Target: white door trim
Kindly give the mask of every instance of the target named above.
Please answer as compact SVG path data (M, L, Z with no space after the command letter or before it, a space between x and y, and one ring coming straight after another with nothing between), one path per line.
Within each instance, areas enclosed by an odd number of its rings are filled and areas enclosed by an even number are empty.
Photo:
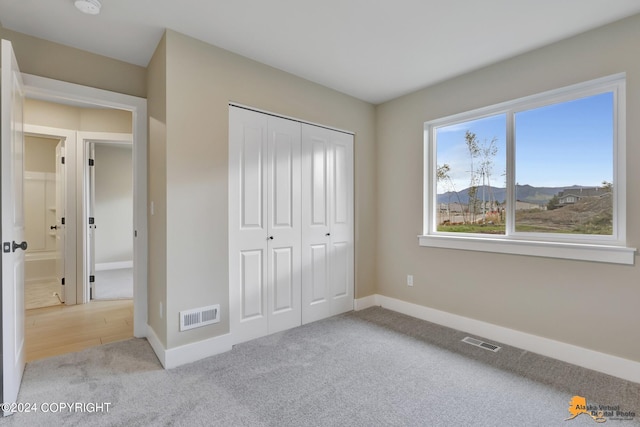
M147 99L79 85L27 74L23 74L26 97L61 103L82 103L88 106L98 106L131 111L133 119L133 159L134 171L133 175L134 187L134 228L136 235L134 242L134 337L146 337L147 333L147 258L148 254L147 213Z

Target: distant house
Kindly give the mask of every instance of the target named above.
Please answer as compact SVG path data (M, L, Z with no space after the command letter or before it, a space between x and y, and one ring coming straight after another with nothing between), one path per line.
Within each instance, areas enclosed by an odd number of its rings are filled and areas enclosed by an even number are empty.
M461 213L468 210L467 205L463 205L459 203L455 202L451 203L439 203L438 206L440 212L445 213L449 212L452 213Z
M588 197L599 197L610 194L610 189L602 187L592 187L588 188L573 188L564 190L558 193L558 206L560 207L565 206L570 204L574 204L583 198Z

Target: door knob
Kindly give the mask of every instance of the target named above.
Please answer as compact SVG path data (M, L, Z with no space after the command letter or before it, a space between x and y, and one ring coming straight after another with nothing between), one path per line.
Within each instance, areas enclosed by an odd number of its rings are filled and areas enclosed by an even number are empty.
M269 240L273 240L274 238L274 236L269 236L268 238Z
M326 233L325 236L329 236L332 234L330 233Z
M14 252L18 249L26 250L28 246L26 241L24 241L21 243L16 243L14 240L12 243L12 251Z
M57 225L50 226L50 229L53 230L57 230L58 226L57 228Z

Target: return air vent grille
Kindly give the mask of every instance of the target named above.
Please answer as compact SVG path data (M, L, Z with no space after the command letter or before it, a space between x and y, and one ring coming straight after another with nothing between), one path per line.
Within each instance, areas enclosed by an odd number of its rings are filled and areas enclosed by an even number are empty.
M220 305L213 305L210 306L183 311L180 312L180 331L183 331L220 322Z
M490 343L489 343L470 337L465 337L462 341L469 344L489 350L495 352L499 351L502 348L498 346Z

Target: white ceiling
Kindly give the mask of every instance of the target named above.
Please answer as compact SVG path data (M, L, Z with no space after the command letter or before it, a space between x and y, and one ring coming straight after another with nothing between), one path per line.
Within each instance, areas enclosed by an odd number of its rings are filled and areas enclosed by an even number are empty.
M567 37L640 12L640 0L312 0L102 0L102 12L96 16L84 15L75 8L72 0L0 0L0 22L6 28L143 66L147 65L165 28L169 28L375 104L380 103L423 87Z

